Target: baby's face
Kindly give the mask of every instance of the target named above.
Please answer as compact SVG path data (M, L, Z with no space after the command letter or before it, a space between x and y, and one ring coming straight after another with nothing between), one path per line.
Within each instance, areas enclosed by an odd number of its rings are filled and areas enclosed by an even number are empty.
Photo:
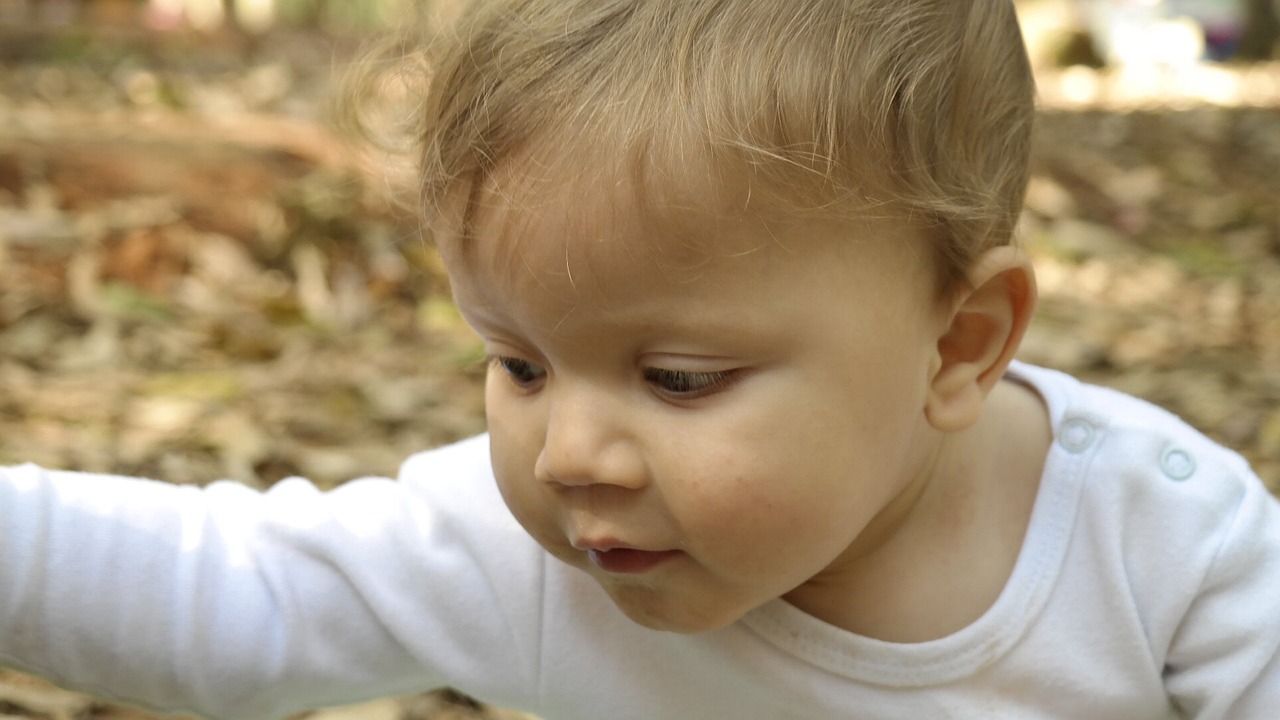
M814 223L785 227L742 218L666 223L662 232L609 201L581 197L481 212L469 245L443 236L439 242L462 314L482 337L492 358L486 392L494 468L503 497L518 520L552 555L592 576L630 619L653 628L692 633L724 626L759 605L802 588L805 598L827 598L900 519L891 503L924 477L939 440L922 412L940 324L923 242L889 223L858 228Z

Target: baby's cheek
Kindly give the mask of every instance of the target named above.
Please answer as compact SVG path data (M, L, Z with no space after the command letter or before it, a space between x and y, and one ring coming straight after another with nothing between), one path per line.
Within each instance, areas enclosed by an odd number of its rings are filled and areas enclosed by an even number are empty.
M509 381L490 370L486 383L485 401L487 426L490 437L491 460L495 471L501 474L503 481L512 481L521 476L532 478L534 466L540 448L543 428L535 414L535 407L510 397Z
M745 558L767 556L792 556L812 546L825 544L824 536L832 534L832 525L849 516L847 492L828 487L836 483L821 468L804 466L776 447L773 452L750 453L751 446L744 443L737 453L729 455L708 454L709 462L692 469L675 493L666 493L678 506L672 509L689 536L700 538L729 563L745 562Z
M687 474L676 491L663 491L674 505L671 509L690 535L703 537L731 546L736 542L751 540L762 533L768 533L772 527L792 515L790 509L782 505L777 493L768 486L769 482L760 476L753 476L726 463L713 465ZM742 552L750 552L746 546L740 546Z
M527 431L520 432L521 423L512 421L510 417L491 410L489 416L490 449L491 461L500 494L513 515L535 538L542 542L546 523L542 518L547 512L539 498L540 485L534 477L534 468L539 450L537 444Z

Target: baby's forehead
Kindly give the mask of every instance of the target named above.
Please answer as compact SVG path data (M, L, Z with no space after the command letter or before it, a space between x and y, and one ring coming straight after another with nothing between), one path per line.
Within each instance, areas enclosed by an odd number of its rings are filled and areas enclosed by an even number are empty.
M440 241L455 246L453 255L494 262L506 257L526 262L536 256L549 256L552 262L566 253L590 251L592 247L615 246L635 257L675 266L697 264L710 256L750 252L753 233L741 231L775 222L751 206L749 186L732 178L723 178L705 163L695 163L676 169L649 165L641 170L609 159L559 159L554 162L522 160L502 164L476 187L465 192L465 206L451 212Z
M686 296L691 287L724 282L781 284L774 265L761 259L794 257L819 252L825 257L858 257L874 263L888 257L882 252L866 252L872 244L889 243L910 248L914 258L925 257L923 237L902 228L893 218L779 216L752 206L750 187L735 182L711 182L706 175L683 183L672 182L656 189L650 184L637 186L629 175L584 164L578 172L549 172L546 164L502 169L470 198L474 211L468 233L454 233L441 247L453 280L471 291L486 287L490 297L503 297L507 303L540 296L565 303L565 313L579 302L624 303L661 296ZM825 253L834 244L845 247L835 255ZM930 275L923 263L915 274Z

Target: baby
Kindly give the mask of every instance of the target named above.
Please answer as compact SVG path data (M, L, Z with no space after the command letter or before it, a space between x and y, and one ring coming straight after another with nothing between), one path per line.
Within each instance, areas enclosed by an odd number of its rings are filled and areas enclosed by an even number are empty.
M430 44L419 112L423 205L462 313L488 347L487 435L409 458L398 479L359 479L327 494L296 478L261 494L230 482L198 489L21 467L0 471L0 661L91 692L167 710L242 720L446 685L556 720L738 718L1266 718L1280 709L1280 507L1242 460L1156 407L1013 359L1037 301L1033 270L1011 241L1026 183L1034 88L1009 0L477 0L444 40Z

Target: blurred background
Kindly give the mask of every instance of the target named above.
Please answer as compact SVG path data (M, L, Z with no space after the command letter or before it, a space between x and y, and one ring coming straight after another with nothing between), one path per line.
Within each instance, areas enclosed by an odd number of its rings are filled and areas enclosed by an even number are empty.
M363 474L393 474L407 454L483 430L480 349L453 311L438 261L420 234L412 211L389 200L391 177L365 162L330 129L335 81L369 38L393 28L410 11L455 12L457 0L0 0L0 463L31 461L49 466L144 475L189 484L227 477L261 487L296 473L330 486ZM1276 0L1021 0L1018 5L1037 72L1041 104L1032 183L1019 235L1036 260L1044 300L1022 356L1159 402L1249 458L1272 489L1280 489L1280 7ZM144 714L57 689L22 675L0 673L0 718L148 718ZM451 692L311 714L317 718L513 718Z

